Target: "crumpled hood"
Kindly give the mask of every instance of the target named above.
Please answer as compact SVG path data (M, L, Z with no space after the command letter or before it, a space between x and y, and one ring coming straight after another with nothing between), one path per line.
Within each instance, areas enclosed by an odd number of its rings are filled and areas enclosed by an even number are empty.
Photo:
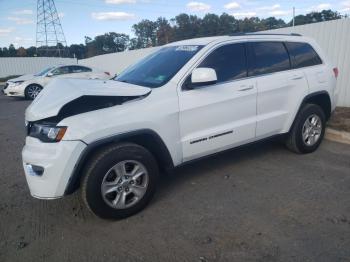
M25 74L27 75L23 75L19 77L11 79L10 79L6 82L14 82L21 81L25 81L35 78L33 77L37 77L33 74Z
M64 105L71 101L83 96L99 96L128 97L138 97L146 95L152 92L150 88L135 85L111 80L97 80L75 79L55 79L48 84L26 110L25 117L26 121L35 121L56 116Z

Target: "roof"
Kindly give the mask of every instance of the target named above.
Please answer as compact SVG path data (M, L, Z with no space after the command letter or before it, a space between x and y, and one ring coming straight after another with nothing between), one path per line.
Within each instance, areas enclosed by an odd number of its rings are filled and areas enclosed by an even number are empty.
M206 37L189 39L171 43L167 45L169 46L186 45L208 45L209 43L225 41L232 40L259 39L283 40L289 40L296 39L300 40L306 38L298 34L282 34L266 33L260 32L258 33L241 33L228 36L222 36Z

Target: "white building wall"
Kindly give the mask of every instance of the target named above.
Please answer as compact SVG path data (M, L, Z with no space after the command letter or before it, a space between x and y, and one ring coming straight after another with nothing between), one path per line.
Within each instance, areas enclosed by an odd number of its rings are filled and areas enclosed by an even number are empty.
M305 25L298 26L266 31L264 32L283 33L298 33L313 38L322 48L328 57L339 70L339 75L337 83L337 87L340 91L338 102L338 106L345 106L350 107L350 18L342 19Z
M0 57L0 77L5 77L13 75L19 75L36 73L42 70L47 67L56 65L61 64L76 64L78 59L68 58L46 57Z

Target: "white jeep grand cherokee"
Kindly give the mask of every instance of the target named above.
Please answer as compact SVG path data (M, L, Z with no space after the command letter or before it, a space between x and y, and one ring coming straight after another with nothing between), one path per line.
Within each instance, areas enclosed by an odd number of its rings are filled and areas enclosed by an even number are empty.
M143 209L151 199L155 191L159 173L201 157L277 135L285 135L287 147L297 153L309 153L315 151L323 139L326 122L335 107L337 94L336 83L338 69L333 67L315 42L305 37L294 35L246 34L238 36L229 36L193 39L169 44L129 68L113 80L55 80L42 91L26 111L27 136L22 155L26 177L32 196L43 199L59 198L71 193L80 187L83 199L92 212L103 218L116 219L127 217Z

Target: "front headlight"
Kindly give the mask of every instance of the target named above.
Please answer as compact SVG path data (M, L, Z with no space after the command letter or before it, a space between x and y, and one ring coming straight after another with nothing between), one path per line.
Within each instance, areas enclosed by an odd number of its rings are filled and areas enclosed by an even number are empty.
M34 123L28 125L28 134L29 136L37 138L43 142L59 142L63 137L67 129L67 127L62 127L56 126L53 124L42 124Z
M10 85L15 86L17 86L23 83L25 81L16 81L14 82L10 82Z

